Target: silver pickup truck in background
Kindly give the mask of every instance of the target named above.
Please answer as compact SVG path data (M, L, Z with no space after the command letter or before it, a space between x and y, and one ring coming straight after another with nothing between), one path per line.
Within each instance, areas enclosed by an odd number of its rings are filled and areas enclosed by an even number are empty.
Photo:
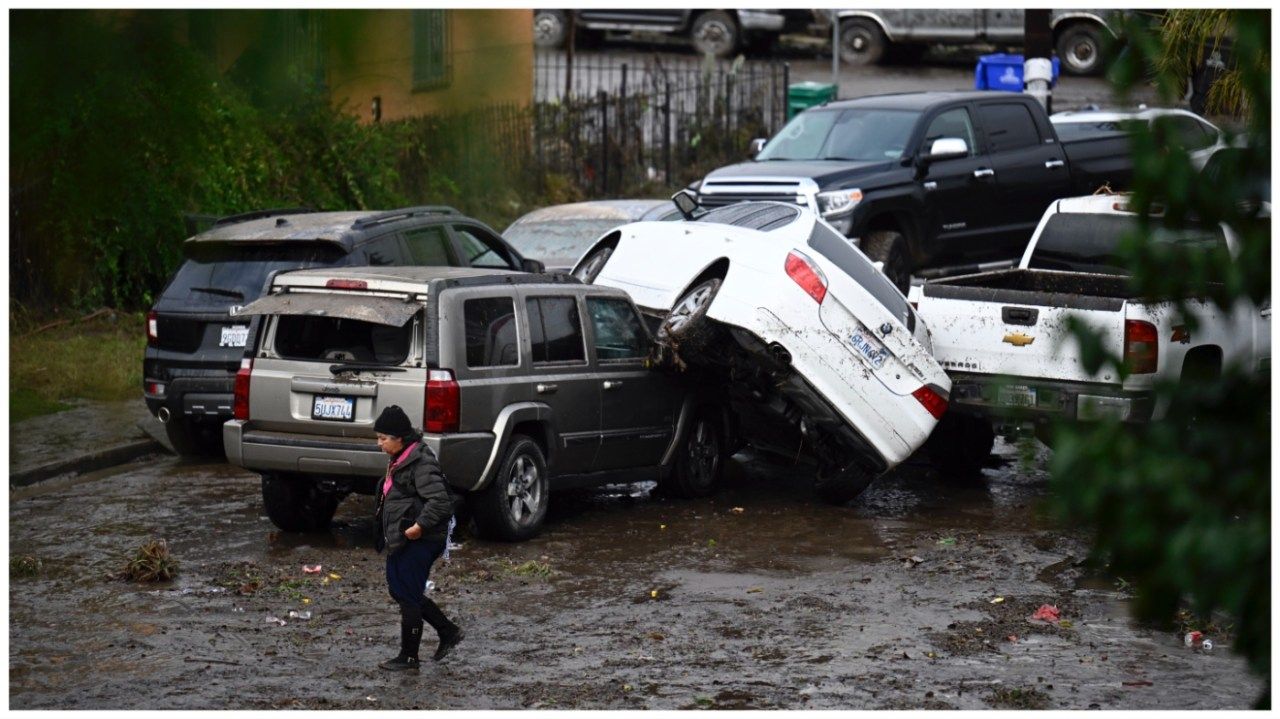
M920 56L932 44L961 45L986 44L1001 46L1020 46L1024 38L1024 10L1011 8L961 9L839 10L835 12L840 24L840 60L851 65L866 65L878 63L890 48L904 55ZM1075 75L1098 74L1102 70L1101 55L1104 35L1116 35L1110 23L1114 10L1071 9L1053 11L1050 19L1054 45L1064 72ZM814 16L822 20L827 11L816 11Z

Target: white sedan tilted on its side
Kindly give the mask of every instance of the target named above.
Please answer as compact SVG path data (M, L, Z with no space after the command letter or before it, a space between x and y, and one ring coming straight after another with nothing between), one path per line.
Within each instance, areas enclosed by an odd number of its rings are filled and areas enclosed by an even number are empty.
M626 290L644 312L662 321L660 333L684 363L716 372L726 381L745 439L762 448L793 452L797 445L818 459L817 489L824 498L841 504L855 497L878 475L899 464L925 442L947 406L951 381L931 355L928 331L900 292L855 246L806 208L781 203L747 202L709 211L684 222L640 222L622 226L600 238L579 260L573 271L579 279Z

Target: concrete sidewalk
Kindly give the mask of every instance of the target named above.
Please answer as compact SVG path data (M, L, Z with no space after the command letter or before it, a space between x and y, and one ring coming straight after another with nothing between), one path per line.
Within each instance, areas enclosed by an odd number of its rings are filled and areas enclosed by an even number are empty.
M163 430L140 398L130 400L111 402L76 401L72 409L11 424L9 436L9 469L11 486L24 486L70 472L86 472L121 464L150 453L167 449L160 441Z

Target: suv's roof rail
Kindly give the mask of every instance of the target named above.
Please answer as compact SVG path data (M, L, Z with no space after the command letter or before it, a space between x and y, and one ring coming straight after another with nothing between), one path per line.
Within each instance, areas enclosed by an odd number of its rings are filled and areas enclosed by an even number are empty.
M293 208L282 208L266 209L228 216L220 218L214 222L214 227L230 225L252 220L265 218L279 215L313 213L319 211L314 208L308 207L295 207Z
M402 208L381 213L358 219L352 225L352 230L358 230L394 220L433 214L456 215L462 214L458 210L449 206L438 205L434 206L422 206Z

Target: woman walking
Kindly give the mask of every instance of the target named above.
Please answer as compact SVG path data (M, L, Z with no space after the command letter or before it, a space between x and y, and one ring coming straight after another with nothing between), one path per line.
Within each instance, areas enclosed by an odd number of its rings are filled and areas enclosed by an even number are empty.
M416 671L419 665L418 654L424 620L438 632L439 644L432 658L438 662L463 639L464 631L447 618L439 607L424 592L432 564L445 552L453 520L453 504L435 455L413 428L408 416L397 406L389 406L381 413L374 425L379 447L389 455L388 472L379 490L376 517L379 534L375 543L378 551L387 550L386 576L390 595L399 604L401 615L401 647L398 656L378 664L382 668L394 671Z

